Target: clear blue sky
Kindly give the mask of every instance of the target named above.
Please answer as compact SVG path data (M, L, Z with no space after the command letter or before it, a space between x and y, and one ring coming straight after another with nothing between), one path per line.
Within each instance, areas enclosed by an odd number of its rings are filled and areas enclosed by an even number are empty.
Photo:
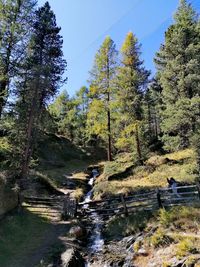
M132 31L137 37L142 45L142 57L144 60L146 68L155 73L155 69L153 59L155 53L159 48L164 39L164 33L167 28L173 21L173 15L178 5L179 0L48 0L57 18L57 23L62 29L61 33L64 40L63 48L64 54L68 64L68 68L67 72L68 82L62 89L66 89L71 97L82 86L87 85L88 73L92 67L95 54L106 36L109 34L116 44L117 48L119 49L128 31ZM47 2L44 0L38 0L38 5L40 6ZM198 5L198 0L190 0L194 5Z

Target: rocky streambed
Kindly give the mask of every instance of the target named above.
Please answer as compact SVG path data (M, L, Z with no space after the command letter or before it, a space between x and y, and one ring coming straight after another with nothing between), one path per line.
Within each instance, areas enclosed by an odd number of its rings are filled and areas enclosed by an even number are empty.
M106 218L101 216L93 209L89 207L88 203L92 200L93 188L93 184L96 178L94 175L88 182L89 190L82 203L83 207L87 210L90 209L90 215L84 216L80 216L74 220L74 225L71 229L68 236L65 241L67 247L61 255L56 263L52 265L48 265L47 267L195 267L200 266L200 255L198 254L190 256L190 255L180 258L176 256L175 249L176 244L169 244L165 246L156 248L150 246L146 246L146 244L157 230L159 228L154 224L149 229L145 231L141 229L137 234L125 236L124 238L120 232L114 237L108 240L104 230L107 228L109 220L114 218ZM145 219L143 218L138 218L141 222ZM128 218L121 218L123 222ZM118 219L117 214L115 219ZM136 216L138 215L136 214L132 217Z

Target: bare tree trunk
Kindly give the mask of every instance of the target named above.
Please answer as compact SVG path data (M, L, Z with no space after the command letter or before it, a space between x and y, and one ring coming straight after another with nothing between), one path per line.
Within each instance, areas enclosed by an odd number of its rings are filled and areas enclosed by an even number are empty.
M107 57L107 110L108 108L107 113L107 123L108 139L108 149L107 153L108 161L112 161L112 154L111 149L112 151L111 142L111 122L110 105L110 72L109 57Z
M107 151L108 157L108 161L112 161L111 148L111 133L110 118L110 110L108 110L107 114L108 122L108 126L107 124L108 130L108 153Z
M135 136L137 151L138 159L141 165L143 165L143 163L141 151L141 146L140 142L139 135L138 125L136 123Z
M32 105L29 118L27 130L27 138L25 148L23 155L22 167L21 172L21 177L22 179L26 177L28 172L29 160L30 160L31 152L31 144L32 134L34 118L34 109L33 105Z
M0 83L0 119L2 115L3 109L6 103L6 95L7 87L6 89L7 85L7 81L6 80L2 81Z

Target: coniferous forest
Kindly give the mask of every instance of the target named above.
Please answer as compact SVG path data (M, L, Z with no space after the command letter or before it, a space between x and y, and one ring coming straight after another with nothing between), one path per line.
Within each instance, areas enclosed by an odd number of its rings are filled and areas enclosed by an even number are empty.
M109 172L117 174L118 163L132 169L130 176L141 171L141 177L144 188L148 187L151 178L147 179L147 185L143 178L156 170L159 164L155 165L153 171L149 169L151 157L162 157L190 151L188 157L192 156L191 168L184 174L186 183L188 171L192 176L192 183L200 178L200 21L198 12L185 0L180 0L179 6L175 13L173 22L164 34L164 40L154 57L156 72L154 76L145 66L143 59L141 44L134 32L128 31L118 51L115 42L110 36L106 36L103 42L94 56L93 65L88 72L88 81L71 97L66 90L59 90L66 86L68 77L67 62L63 54L63 39L60 33L61 29L57 24L55 15L48 2L39 8L35 0L0 0L0 169L0 183L20 192L24 190L27 181L39 179L55 189L64 185L62 178L52 182L54 176L61 176L60 169L65 168L67 161L78 159L76 167L80 167L80 161L85 161L84 167L91 162L104 161L104 169L100 168L105 177L98 183L94 187L94 195L100 198L107 197L121 192L130 193L132 189L123 190L124 183L119 180L114 184L109 184L108 180L104 179ZM81 199L87 188L81 189L82 183L78 185L77 200ZM170 172L164 174L164 178L171 176ZM129 156L129 166L124 159ZM178 163L179 158L169 164ZM179 265L183 266L197 266L195 265ZM53 169L50 174L48 169Z
M3 1L0 6L2 15L1 20L2 27L1 40L1 81L0 85L1 95L0 103L2 148L1 155L1 164L17 170L19 177L25 177L32 159L37 157L37 147L39 139L46 133L52 133L62 135L78 146L86 146L90 144L101 146L107 150L107 157L109 161L117 154L121 152L132 152L141 164L148 157L148 153L157 149L169 152L176 151L193 146L198 152L199 110L199 86L200 82L199 71L200 32L199 19L193 8L182 0L174 18L174 24L169 27L165 33L165 40L156 54L154 60L157 70L156 77L152 77L142 61L141 45L134 33L128 32L119 52L116 48L114 41L108 35L95 55L93 67L88 74L88 86L81 87L72 98L64 91L58 95L59 89L67 79L63 74L67 67L67 61L63 58L62 47L62 37L59 33L61 29L57 26L55 16L48 2L42 7L37 8L35 1L25 1Z

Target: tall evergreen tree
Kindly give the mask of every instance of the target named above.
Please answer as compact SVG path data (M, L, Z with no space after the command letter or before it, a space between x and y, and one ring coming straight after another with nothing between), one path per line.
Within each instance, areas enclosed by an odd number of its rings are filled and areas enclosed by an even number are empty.
M62 37L59 35L60 29L56 24L56 18L47 1L44 6L40 8L36 11L32 34L29 46L29 54L24 65L24 75L20 78L18 86L19 94L18 107L19 116L18 126L20 131L24 131L21 144L22 148L21 177L26 177L34 143L36 142L36 135L42 112L45 108L45 106L51 97L55 95L60 85L63 81L62 76L66 66L66 62L63 58L62 47Z
M180 5L174 17L175 21L173 25L170 26L165 35L165 43L161 46L160 50L156 55L155 61L158 69L158 73L159 81L163 89L162 93L163 111L162 122L161 127L164 134L163 139L165 143L165 147L170 150L188 147L190 143L190 138L195 126L195 121L194 114L189 112L189 110L193 111L193 104L195 101L193 98L199 97L200 89L200 60L199 56L200 52L199 23L199 19L190 4L187 4L186 0L181 0ZM173 116L178 111L180 116ZM189 113L185 113L186 109ZM180 113L182 109L182 116Z
M90 89L89 93L92 100L89 107L88 119L87 123L88 125L89 133L96 134L102 138L107 143L107 147L108 161L112 160L112 153L111 148L112 144L112 140L111 109L112 94L113 92L112 81L115 74L117 61L116 58L117 52L113 41L108 35L105 39L102 45L96 55L95 58L94 66L91 72Z
M9 94L9 89L12 83L12 78L17 75L17 72L19 72L20 63L25 56L26 47L28 39L30 35L31 24L33 17L34 12L35 0L0 0L0 29L1 27L0 36L0 118Z
M136 147L137 155L140 162L142 162L141 140L140 135L140 131L141 123L143 119L142 102L143 93L148 80L149 72L143 67L143 62L140 58L140 46L137 39L132 32L129 32L126 37L121 49L121 65L118 69L117 78L116 77L117 95L118 119L118 123L119 127L118 129L119 135L117 143L118 147L122 147L127 144L127 147L134 146ZM134 142L132 137L134 133Z

